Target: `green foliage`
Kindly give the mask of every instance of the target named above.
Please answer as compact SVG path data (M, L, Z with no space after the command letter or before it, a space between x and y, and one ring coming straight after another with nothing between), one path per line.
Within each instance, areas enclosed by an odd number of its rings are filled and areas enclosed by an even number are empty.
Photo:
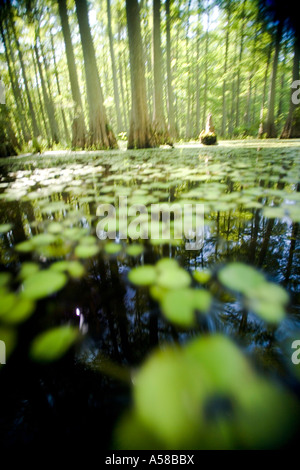
M289 431L293 413L299 414L299 408L292 396L271 384L256 373L248 361L233 342L221 335L214 335L195 339L189 342L182 348L169 346L162 349L155 350L145 362L135 376L133 390L134 401L133 410L120 421L115 433L115 444L118 449L141 449L148 448L147 442L155 443L155 449L246 449L275 447L284 442Z
M55 361L61 358L75 342L78 336L78 330L73 327L67 325L63 326L55 327L40 334L34 339L31 345L30 354L32 358L36 361L45 363Z

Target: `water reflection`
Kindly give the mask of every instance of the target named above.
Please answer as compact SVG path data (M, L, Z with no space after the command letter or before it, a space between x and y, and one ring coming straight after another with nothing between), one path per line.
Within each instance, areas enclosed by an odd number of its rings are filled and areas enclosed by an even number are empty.
M74 249L82 234L94 236L97 222L96 214L99 203L114 203L119 195L127 195L132 203L137 201L148 206L153 202L196 201L205 204L205 235L202 249L188 252L183 243L175 244L171 241L159 245L144 240L144 253L134 257L126 255L127 240L121 242L123 250L118 256L105 254L102 244L99 254L83 260L86 272L83 278L69 280L65 288L53 297L39 301L34 316L18 329L19 341L11 366L3 372L4 387L1 393L4 401L16 383L12 376L24 366L26 370L20 378L21 387L12 393L4 420L6 424L23 416L24 424L16 425L16 439L23 440L26 426L32 426L28 439L34 440L41 421L37 416L41 413L44 421L42 434L62 423L61 436L73 436L85 420L88 426L95 424L95 417L100 417L110 430L119 411L128 403L128 388L115 381L130 383L130 368L138 367L155 346L167 342L183 344L197 334L222 332L236 339L264 372L278 377L294 389L298 387L288 363L288 342L299 330L299 212L292 218L283 204L299 205L299 185L295 185L299 161L294 152L287 151L284 160L266 150L250 150L238 159L229 155L200 155L190 149L182 151L170 163L163 153L145 152L141 154L96 154L90 164L80 157L61 166L53 161L42 161L39 169L32 163L18 164L20 168L3 175L1 179L0 222L13 224L13 229L1 235L0 244L1 271L11 272L14 277L13 287L19 287L18 274L23 261L35 261L44 267L50 266L54 261L64 259L75 260ZM148 288L137 288L130 284L127 277L129 270L142 264L154 264L162 257L176 258L181 266L190 272L200 268L210 268L214 274L220 266L237 259L262 269L269 279L285 286L291 297L287 317L277 329L268 326L244 308L240 300L221 289L214 276L209 288L214 295L213 305L207 317L199 316L195 328L182 331L164 319L157 302L150 297ZM59 367L42 369L29 363L26 358L28 346L37 331L51 325L66 322L77 325L82 334L82 341L73 354L66 355ZM28 239L48 231L52 223L60 224L56 228L61 241L50 249L46 243L28 251L16 251L15 247ZM264 208L283 210L283 215L274 216ZM79 417L79 425L72 416L73 404ZM86 229L77 233L75 228Z

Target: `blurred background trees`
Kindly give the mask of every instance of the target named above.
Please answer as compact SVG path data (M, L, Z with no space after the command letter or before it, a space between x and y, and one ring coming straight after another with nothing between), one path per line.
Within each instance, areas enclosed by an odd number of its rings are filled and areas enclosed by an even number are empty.
M0 0L0 76L6 87L6 105L0 105L1 121L9 123L2 134L14 136L13 148L32 149L40 147L116 148L118 139L128 140L128 146L142 148L167 143L172 143L172 139L197 139L204 126L208 113L212 113L217 134L222 138L255 137L299 137L299 106L292 102L292 83L299 79L299 30L292 2L256 0L92 0L88 2L84 0Z

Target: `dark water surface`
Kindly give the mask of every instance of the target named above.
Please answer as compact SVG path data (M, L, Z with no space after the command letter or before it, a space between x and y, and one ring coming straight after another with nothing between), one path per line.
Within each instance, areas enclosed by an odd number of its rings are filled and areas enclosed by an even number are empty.
M192 338L221 333L237 342L259 373L282 384L299 397L299 368L291 363L292 341L300 338L299 282L300 268L300 194L299 190L300 162L300 144L260 144L245 146L221 146L210 149L193 147L142 151L99 152L16 158L1 163L0 206L0 272L12 274L0 287L2 302L9 302L8 294L21 295L27 275L20 270L34 262L38 267L28 269L49 270L55 262L65 260L78 261L84 268L84 273L68 274L64 286L49 295L31 296L32 307L25 319L9 320L10 312L0 315L0 339L7 341L7 364L0 366L0 446L12 448L22 445L51 442L55 445L97 445L102 448L109 448L116 423L122 414L132 403L132 372L139 368L151 351L159 345L179 343L183 345ZM119 247L96 237L97 207L103 203L117 204L118 196L127 196L128 204L143 204L148 207L157 202L204 204L205 216L204 244L199 250L186 250L184 241L116 240ZM127 277L132 268L145 264L154 265L162 258L174 258L185 271L191 274L193 288L203 287L192 277L195 270L209 272L210 279L203 286L211 294L212 304L207 314L198 313L193 328L183 328L170 321L162 312L161 305L149 293L149 287L134 285ZM289 293L284 319L268 322L245 305L242 296L223 286L217 273L229 263L238 261L256 268L270 282L280 285ZM42 363L30 357L32 341L42 332L59 325L72 325L80 334L75 343L57 361ZM127 250L132 243L143 245L143 252L135 256L128 255ZM86 252L75 248L79 247L98 247ZM35 237L40 234L49 234L48 238Z

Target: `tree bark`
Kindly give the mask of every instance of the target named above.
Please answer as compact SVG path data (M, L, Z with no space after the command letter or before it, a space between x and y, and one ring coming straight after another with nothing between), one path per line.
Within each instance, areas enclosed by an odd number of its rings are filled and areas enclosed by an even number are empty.
M131 97L132 104L130 128L128 140L128 148L148 148L156 145L152 135L147 106L146 95L145 69L143 56L139 7L137 0L126 0L126 5L127 23L129 44L130 58L131 86Z
M28 83L27 76L24 64L23 57L16 31L16 30L13 18L9 14L10 23L15 41L17 49L20 64L22 72L23 79L29 108L32 125L33 136L36 138L40 135L40 131L37 122L34 110L30 93Z
M161 43L160 18L160 6L161 8L160 0L153 0L153 66L154 78L153 121L153 127L158 144L170 143L170 136L165 122L163 104L164 103L163 96L162 60Z
M72 126L72 147L84 148L86 143L86 129L82 103L75 60L71 37L71 34L68 20L66 0L58 0L59 12L65 46L68 68L68 70L71 88L72 98L74 102L74 114Z
M107 6L108 28L108 33L109 39L110 51L112 70L113 82L114 94L114 98L116 110L117 120L117 132L120 133L123 129L122 117L121 115L120 106L119 93L117 77L115 59L113 43L113 39L111 19L111 11L110 0L107 0Z
M46 87L46 83L44 78L41 64L39 58L39 53L36 41L35 43L34 48L39 74L42 88L42 89L45 106L48 117L51 134L52 142L57 143L59 142L59 138L57 125L55 117L55 112L53 104L51 98L49 98Z
M275 125L275 109L276 87L276 83L278 63L279 58L280 46L283 28L283 23L284 22L280 21L277 27L275 42L275 49L273 63L270 86L268 102L268 111L265 128L266 138L273 138L277 136L277 133Z
M298 123L298 129L296 128L294 116L295 111L299 105L293 103L292 97L295 90L291 87L291 93L289 110L286 122L282 131L280 138L282 139L295 138L300 137L300 127ZM300 39L295 37L294 46L294 53L293 66L292 79L292 83L299 80L299 73L300 51Z
M103 97L102 90L98 73L95 53L88 17L88 11L87 0L75 0L76 12L78 21L84 60L87 94L89 109L89 145L99 149L117 148L117 142L113 132L108 122L103 102Z
M171 23L170 8L171 0L166 0L166 51L167 73L167 88L168 94L167 94L168 124L168 129L172 137L176 137L175 121L174 110L174 94L172 84L172 80L171 57Z

